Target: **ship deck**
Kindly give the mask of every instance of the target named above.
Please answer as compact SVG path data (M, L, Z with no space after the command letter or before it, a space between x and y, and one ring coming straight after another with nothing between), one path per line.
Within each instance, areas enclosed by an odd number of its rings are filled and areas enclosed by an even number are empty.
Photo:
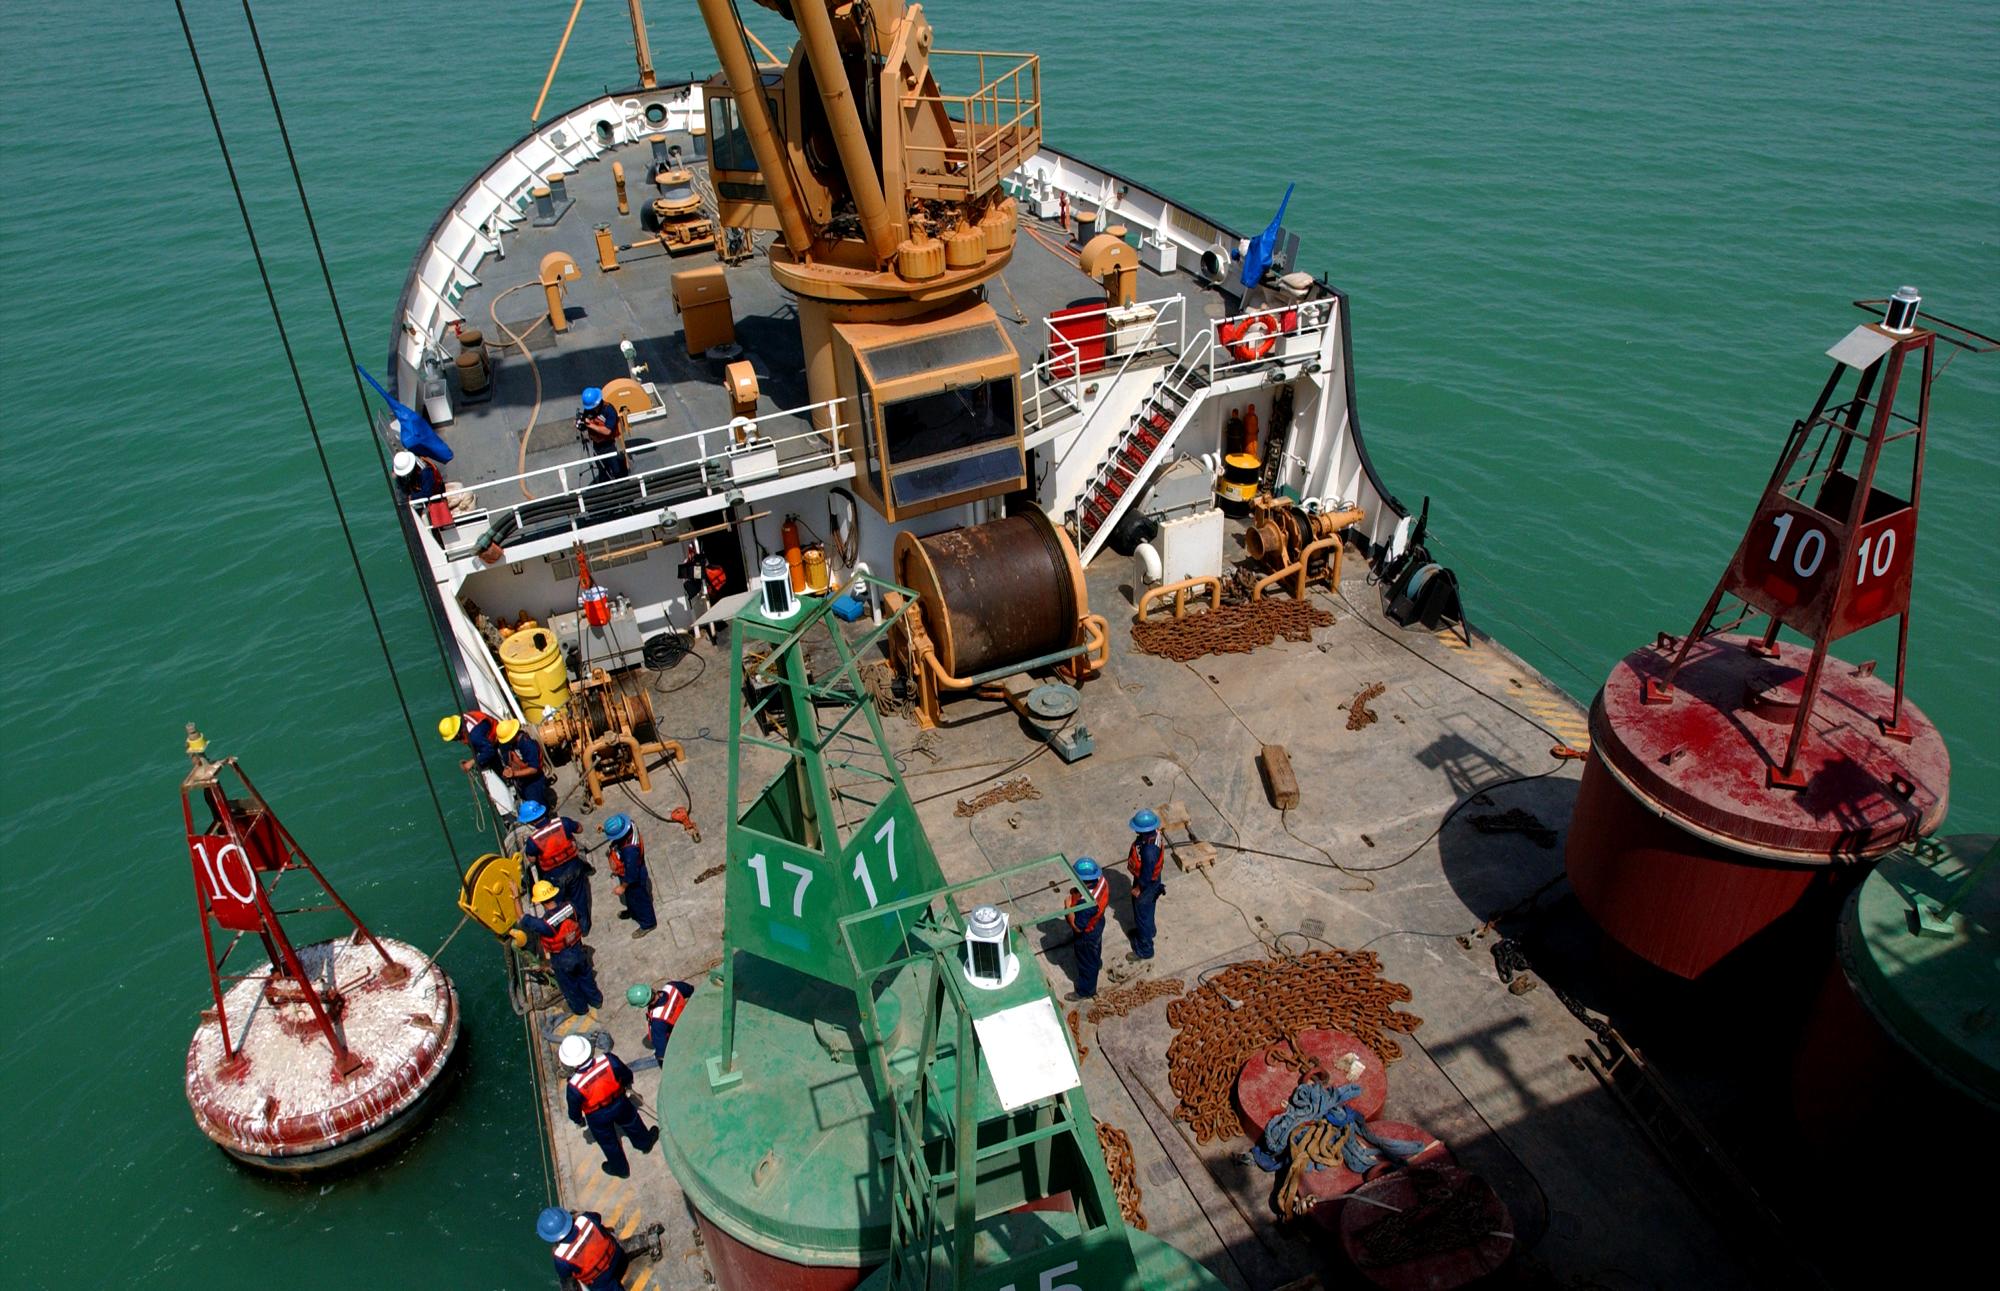
M1248 655L1209 656L1186 665L1135 652L1128 631L1133 591L1125 561L1101 561L1087 574L1093 606L1113 621L1111 665L1081 692L1097 753L1070 766L1030 741L1004 706L956 700L934 739L900 716L884 723L947 879L955 882L1052 853L1123 858L1129 814L1140 805L1184 801L1194 834L1217 844L1219 859L1206 874L1169 871L1151 976L1195 984L1207 968L1322 942L1379 953L1385 977L1409 985L1421 1024L1389 1069L1389 1116L1426 1127L1499 1190L1511 1210L1518 1247L1552 1285L1747 1286L1752 1280L1611 1096L1575 1062L1590 1035L1550 988L1512 994L1496 975L1488 919L1561 900L1562 844L1580 763L1553 759L1550 745L1586 743L1585 714L1526 665L1492 642L1401 631L1381 620L1360 561L1349 561L1342 599L1314 594L1337 618L1305 644L1281 640ZM602 1176L596 1147L563 1117L555 1042L570 1030L602 1031L627 1059L645 1054L642 1016L620 998L630 982L685 978L707 991L720 956L724 883L710 877L724 859L730 691L727 642L704 643L668 673L631 675L654 688L664 730L687 744L686 781L703 842L643 816L661 926L649 939L631 940L600 866L593 945L606 1003L599 1016L570 1020L559 1005L537 1017L562 1200L602 1211L625 1233L657 1220L667 1226L663 1260L631 1276L632 1288L707 1286L703 1254L681 1194L658 1154L638 1158L626 1183ZM1271 1178L1235 1160L1247 1140L1201 1144L1171 1114L1164 1001L1083 1028L1083 1076L1094 1114L1130 1135L1149 1227L1239 1289L1285 1287L1320 1267L1311 1241L1270 1218ZM1266 742L1287 746L1303 790L1303 805L1283 815L1268 805L1253 758ZM1129 905L1122 866L1115 866L1103 992L1128 979ZM1026 776L1041 796L959 817L954 806L991 784L980 777ZM1074 967L1060 922L1034 933L1054 979L1067 983ZM1556 832L1554 842L1480 827L1517 808ZM660 773L643 801L659 817L683 803L676 780ZM1374 722L1349 730L1344 706L1375 686ZM588 802L567 770L559 782L566 812L577 816ZM1037 892L1020 900L1034 914L1059 898ZM700 1063L707 1055L668 1049L668 1062ZM634 809L618 788L601 811ZM652 1102L658 1077L642 1073L638 1084Z
M674 272L717 264L710 250L670 256L654 242L621 254L614 273L598 269L594 226L608 224L620 247L651 237L640 221L656 190L643 179L651 167L651 150L644 142L616 146L568 178L572 206L552 226L536 227L532 209L503 240L505 259L487 259L480 279L455 306L485 336L495 363L491 396L472 403L454 396L455 420L439 429L456 454L444 471L449 482L475 490L495 485L483 504L498 508L523 500L511 478L581 461L586 455L573 430L581 391L629 375L620 342L630 340L660 396L662 415L636 422L627 434L634 449L728 425L731 415L721 362L688 353L671 289ZM792 438L810 429L805 417L772 416L809 405L795 306L773 280L761 253L725 269L737 339L759 378L761 430L787 459L815 451L810 440ZM1047 356L1047 313L1071 305L1103 306L1104 290L1069 259L1024 233L988 302L1006 326L1026 371ZM1224 294L1181 269L1163 276L1141 265L1137 295L1142 302L1181 296L1188 332L1224 315ZM566 289L567 332L556 334L549 324L537 269L544 254L568 252L582 272ZM684 465L700 455L692 440L646 451L641 470ZM626 167L630 214L619 216L610 165L617 160ZM1060 244L1068 234L1024 214L1022 223ZM692 159L691 137L675 131L665 136ZM538 496L557 491L544 476L529 483ZM507 337L523 335L532 366ZM775 235L758 232L755 243L762 249Z

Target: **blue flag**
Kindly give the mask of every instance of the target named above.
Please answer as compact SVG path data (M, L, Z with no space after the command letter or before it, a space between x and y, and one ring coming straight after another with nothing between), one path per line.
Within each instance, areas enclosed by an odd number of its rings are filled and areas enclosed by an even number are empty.
M453 457L453 451L422 414L397 400L370 374L357 364L356 369L372 388L386 401L398 424L398 440L402 448L442 464L449 463Z
M1281 227L1281 222L1295 185L1289 184L1275 216L1264 231L1252 240L1244 255L1240 281L1244 287L1253 287L1259 284L1271 258Z

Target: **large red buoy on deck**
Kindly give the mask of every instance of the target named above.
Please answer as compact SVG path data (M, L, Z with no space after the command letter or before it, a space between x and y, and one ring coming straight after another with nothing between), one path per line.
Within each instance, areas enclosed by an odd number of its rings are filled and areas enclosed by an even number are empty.
M413 946L373 934L340 898L232 759L209 761L202 737L190 725L188 748L193 764L181 791L214 1007L205 1011L187 1052L186 1092L198 1126L230 1156L275 1171L300 1172L343 1163L384 1146L418 1123L457 1047L459 1012L455 989L444 971ZM279 915L335 911L346 917L351 933L295 948ZM325 897L281 911L271 901L284 874L303 870L319 887L287 890L288 898ZM245 935L257 937L268 961L241 974L223 971ZM230 935L219 956L214 929ZM198 824L197 802L206 808L207 824ZM225 770L235 779L234 790L221 782Z
M1645 960L1685 978L1699 977L1821 889L1846 885L1858 866L1935 827L1946 810L1950 759L1935 726L1903 695L1910 591L1934 355L1938 340L1972 350L1993 349L1993 340L1932 318L1917 326L1918 295L1906 287L1888 302L1855 302L1865 308L1887 307L1884 321L1857 327L1827 352L1836 364L1809 417L1794 424L1745 536L1690 633L1633 652L1615 668L1592 706L1592 750L1580 787L1567 847L1567 870L1579 901L1609 935ZM1828 654L1834 640L1893 617L1899 626L1893 681ZM1761 634L1733 636L1731 631L1756 615L1769 616ZM1742 612L1717 623L1725 596L1740 599ZM1808 643L1779 641L1780 628L1790 628ZM1835 399L1849 372L1855 375L1851 395ZM1914 359L1921 379L1904 380Z

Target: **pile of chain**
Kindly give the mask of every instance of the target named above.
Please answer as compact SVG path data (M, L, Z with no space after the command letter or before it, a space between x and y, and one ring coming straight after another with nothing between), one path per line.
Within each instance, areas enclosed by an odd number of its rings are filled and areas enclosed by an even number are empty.
M975 816L988 808L1003 802L1017 802L1038 799L1042 796L1027 777L1015 777L998 783L974 797L959 799L954 808L954 816L963 818Z
M1309 603L1285 599L1267 599L1191 614L1180 619L1166 618L1135 623L1131 629L1133 642L1140 651L1184 663L1208 654L1247 653L1281 637L1294 642L1309 642L1314 629L1333 623L1333 614Z
M1375 682L1357 692L1347 707L1346 730L1358 731L1377 721L1378 715L1368 706L1368 702L1383 694L1386 689L1385 683Z
M698 884L724 873L727 865L719 863L705 869L694 876L693 882Z
M1310 1029L1335 1029L1352 1035L1389 1063L1403 1053L1393 1034L1414 1032L1423 1019L1394 1007L1413 998L1407 986L1380 977L1380 959L1374 952L1333 949L1231 964L1167 1007L1167 1021L1177 1032L1168 1049L1169 1081L1180 1102L1173 1115L1192 1126L1199 1142L1231 1137L1242 1130L1232 1095L1241 1066L1253 1055Z
M1407 1175L1416 1190L1415 1203L1368 1226L1358 1236L1357 1264L1366 1269L1401 1265L1419 1258L1475 1246L1493 1229L1488 1210L1491 1192L1475 1175L1456 1169L1413 1168Z
M1097 1135L1120 1211L1126 1226L1144 1231L1148 1226L1142 1211L1143 1196L1137 1177L1135 1162L1129 1138L1124 1132L1105 1123L1097 1122Z
M1074 1044L1079 1065L1087 1058L1090 1049L1083 1044L1079 1010L1073 1008L1067 1011L1066 1022Z
M1182 995L1185 988L1182 980L1175 978L1143 979L1128 986L1106 990L1095 999L1088 1012L1088 1021L1095 1024L1106 1018L1122 1017L1133 1010L1157 998Z

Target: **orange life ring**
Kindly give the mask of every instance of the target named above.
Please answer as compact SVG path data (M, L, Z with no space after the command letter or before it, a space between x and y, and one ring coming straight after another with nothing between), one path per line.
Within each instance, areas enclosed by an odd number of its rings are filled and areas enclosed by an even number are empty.
M1269 314L1261 314L1239 323L1232 335L1224 335L1229 329L1228 323L1218 330L1218 336L1241 362L1250 362L1263 358L1274 348L1280 329L1277 320Z

